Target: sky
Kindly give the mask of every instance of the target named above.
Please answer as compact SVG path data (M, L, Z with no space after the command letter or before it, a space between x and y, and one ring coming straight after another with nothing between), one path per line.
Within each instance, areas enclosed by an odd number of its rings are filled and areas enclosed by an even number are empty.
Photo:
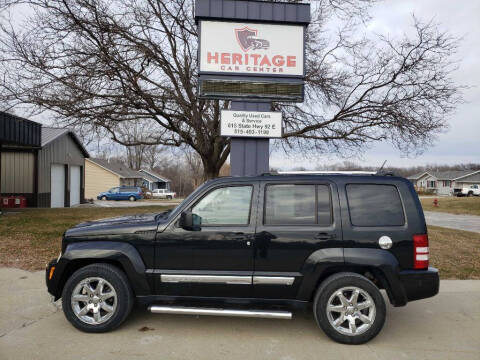
M470 86L464 93L465 103L458 106L457 110L449 119L449 129L435 140L433 146L429 148L422 154L414 158L404 156L398 150L388 143L378 143L368 149L357 157L345 159L332 154L312 156L301 160L296 153L286 157L283 152L274 152L271 156L270 163L272 167L290 170L296 167L303 167L307 169L314 169L318 166L342 162L348 160L366 166L380 166L387 159L387 165L401 167L434 164L480 163L480 0L388 0L376 4L371 11L371 21L366 24L368 31L379 33L393 37L401 36L412 22L412 14L424 21L433 20L440 24L441 30L445 30L455 36L463 37L456 57L460 60L459 68L453 77L457 83Z
M423 154L415 157L407 157L389 143L377 143L355 157L351 158L340 157L335 154L310 154L307 159L296 153L292 153L286 156L283 151L272 151L270 159L271 167L284 170L289 170L299 167L313 170L318 167L341 162L348 160L361 165L372 166L380 165L387 159L387 165L401 167L434 164L480 163L480 23L479 19L480 9L480 0L384 0L376 4L371 10L371 19L366 25L366 32L379 33L393 37L399 37L412 25L412 14L424 21L433 20L440 24L440 28L447 31L453 35L463 38L456 57L460 60L459 68L453 75L455 82L471 87L464 92L465 103L459 105L456 112L449 118L449 129L434 140L434 145L426 150ZM44 114L31 119L48 124L48 114Z

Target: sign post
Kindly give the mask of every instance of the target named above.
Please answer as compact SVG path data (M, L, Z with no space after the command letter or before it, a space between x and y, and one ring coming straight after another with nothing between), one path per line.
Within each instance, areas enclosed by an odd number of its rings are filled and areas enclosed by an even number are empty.
M223 111L221 115L221 135L231 137L231 176L257 175L269 171L269 139L282 137L282 124L281 113L272 111L272 102L303 102L304 94L305 60L305 31L310 21L310 4L247 0L196 0L195 9L195 17L199 31L199 50L198 54L199 72L199 98L208 99L231 100L230 111Z

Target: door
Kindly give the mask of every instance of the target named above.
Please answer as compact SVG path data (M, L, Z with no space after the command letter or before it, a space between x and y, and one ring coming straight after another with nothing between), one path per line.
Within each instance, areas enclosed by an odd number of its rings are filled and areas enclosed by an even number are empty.
M304 182L292 183L271 182L262 184L260 191L260 196L255 244L255 264L253 278L254 297L269 298L295 298L303 278L302 273L308 258L317 251L333 248L339 248L342 238L340 213L336 188L333 183L325 182Z
M65 165L55 164L51 164L51 208L60 208L65 206Z
M80 200L81 180L81 175L80 166L71 166L70 169L70 206L72 206L80 204Z
M112 188L109 192L109 200L119 200L119 189L117 186L116 188Z
M200 218L201 224L198 230L190 231L180 228L177 220L163 232L157 234L156 255L157 292L166 295L206 296L223 297L251 297L251 286L253 266L253 244L255 229L255 202L257 190L257 184L251 183L224 185L206 190L184 210L189 210Z

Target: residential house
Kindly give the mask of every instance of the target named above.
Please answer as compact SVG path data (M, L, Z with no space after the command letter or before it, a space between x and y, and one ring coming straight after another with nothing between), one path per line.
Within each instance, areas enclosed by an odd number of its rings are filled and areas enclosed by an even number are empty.
M170 190L170 185L171 181L168 179L152 171L143 169L138 171L143 174L142 175L144 180L143 184L145 188L149 189L151 191L158 189L165 189Z
M144 181L143 174L126 166L122 163L118 161L107 160L103 159L92 158L86 160L85 167L85 197L88 199L96 199L97 195L114 187L127 186L143 186Z
M455 188L460 188L476 184L480 185L480 170L454 170L437 172L437 171L428 170L424 172L412 175L407 177L414 185L417 191L424 191L439 195L452 195Z

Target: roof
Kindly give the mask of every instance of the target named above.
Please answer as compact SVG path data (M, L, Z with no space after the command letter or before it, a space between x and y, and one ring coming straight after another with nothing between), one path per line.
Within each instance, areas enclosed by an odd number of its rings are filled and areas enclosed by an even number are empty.
M65 135L70 135L74 141L78 146L84 155L84 156L88 158L89 154L88 152L74 132L70 129L64 128L42 127L41 136L41 147L44 147L58 138Z
M104 159L92 158L90 160L106 170L111 172L123 178L130 178L141 179L143 178L143 174L126 166L122 163L118 161L113 161Z
M455 180L473 174L479 171L471 170L453 170L449 171L437 172L432 172L433 177L434 176L439 180Z
M416 180L426 174L430 175L434 177L438 180L456 180L480 172L480 170L459 170L439 171L441 172L428 170L423 172L411 175L406 178Z
M35 148L40 148L41 138L41 124L1 111L0 112L0 145L17 146Z
M476 182L476 183L480 182L480 170L472 174L465 176L458 180L461 180L459 181L472 182Z
M414 175L407 176L407 179L414 179L414 180L418 179L424 175L429 173L426 171L423 172L419 173L412 174Z
M170 180L162 176L157 173L150 170L141 169L140 172L144 173L144 178L149 181L159 182L170 182Z

